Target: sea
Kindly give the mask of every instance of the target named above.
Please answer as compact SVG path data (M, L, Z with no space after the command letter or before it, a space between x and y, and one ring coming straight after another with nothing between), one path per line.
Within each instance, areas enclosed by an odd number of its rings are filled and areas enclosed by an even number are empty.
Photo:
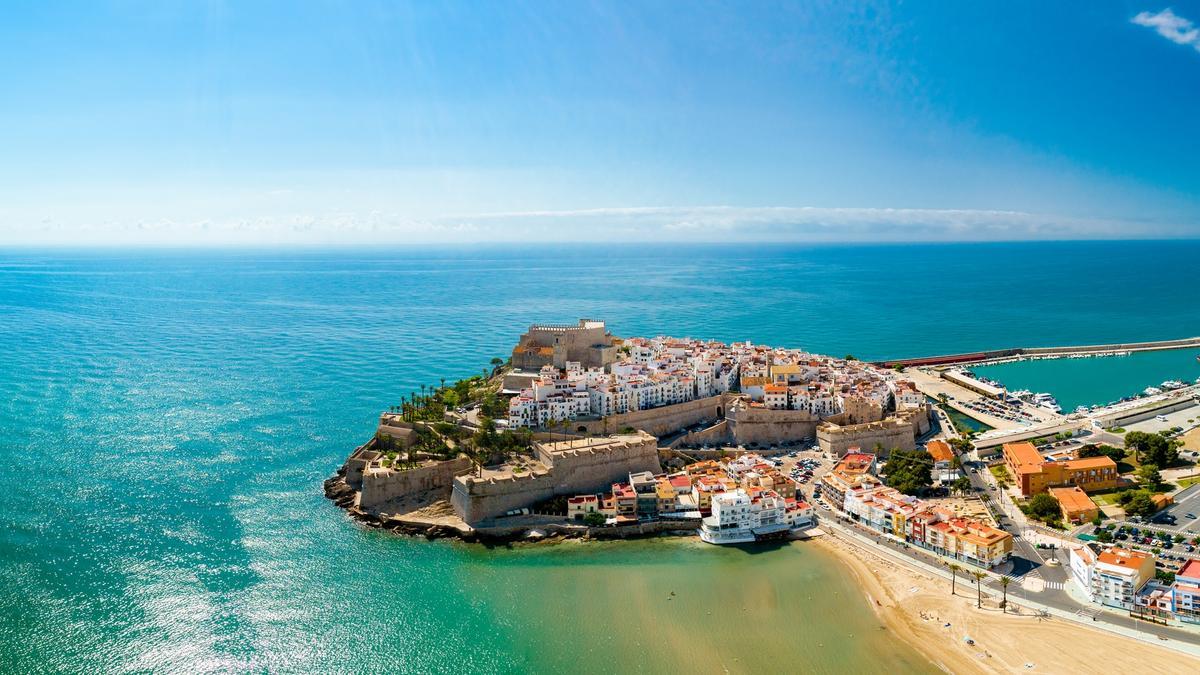
M362 528L323 498L321 483L372 431L379 412L421 387L478 373L494 357L504 357L529 323L603 319L617 335L672 335L761 342L871 360L1006 347L1150 340L1200 335L1199 242L1185 241L856 246L627 244L623 245L433 247L245 250L0 250L0 590L0 672L399 672L403 673L932 672L933 665L885 631L847 570L812 544L724 549L682 539L493 548L410 539ZM1118 369L1102 391L1083 384L1078 400L1107 400L1168 378L1191 376L1186 357L1147 376ZM1106 360L1085 359L1053 376L1077 377Z

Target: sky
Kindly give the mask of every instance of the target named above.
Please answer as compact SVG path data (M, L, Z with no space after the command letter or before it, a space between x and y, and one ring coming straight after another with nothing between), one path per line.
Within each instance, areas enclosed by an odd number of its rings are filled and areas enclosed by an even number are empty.
M0 4L0 245L117 245L368 244L487 242L961 241L1200 237L1200 2L825 3L636 1L594 2L326 2L10 1Z

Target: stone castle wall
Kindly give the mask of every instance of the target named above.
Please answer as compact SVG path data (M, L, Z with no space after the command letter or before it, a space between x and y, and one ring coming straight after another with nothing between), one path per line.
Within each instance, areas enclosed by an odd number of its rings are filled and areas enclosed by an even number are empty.
M730 438L728 420L722 420L715 424L694 432L690 432L674 441L672 448L680 445L695 446L728 444Z
M549 453L544 447L538 446L538 456L544 464L549 463L547 469L503 476L479 478L472 475L457 476L453 481L451 503L459 517L472 524L499 516L510 510L522 508L557 495L569 495L595 493L609 488L613 482L627 481L629 473L642 471L661 472L656 440L650 436L643 436L634 441L623 443L611 443L609 439L595 439L597 444L607 444L594 450L586 448L573 451Z
M726 407L726 398L723 394L687 402L643 410L612 415L602 419L582 419L569 422L568 429L575 433L604 434L618 433L623 429L630 427L657 436L669 435L689 426L706 422L714 423L723 417Z
M729 432L728 437L733 444L744 444L755 443L767 445L801 440L814 437L820 419L809 411L793 410L776 410L742 405L730 408L726 418Z
M916 448L916 438L929 430L928 408L923 406L916 409L903 411L895 417L875 422L842 426L829 422L824 422L817 427L816 434L819 445L824 452L835 453L839 456L845 455L849 449L857 447L866 452L877 452L885 457L892 448L911 450ZM883 447L880 452L876 447Z
M436 490L445 491L448 496L454 476L471 471L471 461L464 457L460 457L455 459L409 469L371 468L362 473L361 486L360 507L365 511L372 511L394 500L414 494Z

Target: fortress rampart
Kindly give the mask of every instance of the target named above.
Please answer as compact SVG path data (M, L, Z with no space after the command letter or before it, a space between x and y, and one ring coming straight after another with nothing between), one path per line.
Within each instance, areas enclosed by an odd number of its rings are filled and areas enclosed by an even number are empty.
M929 430L929 410L926 405L919 408L902 411L895 416L879 421L841 426L829 421L821 423L816 430L817 441L823 451L841 456L846 454L850 448L856 447L868 452L875 452L878 445L882 447L881 455L886 456L889 451L894 448L909 450L915 449L917 437Z
M609 487L612 483L627 480L629 473L642 471L661 472L656 439L648 434L640 433L606 438L577 439L556 443L539 443L535 445L536 457L546 468L518 473L507 472L502 475L486 475L481 478L471 475L461 475L453 479L451 502L457 514L467 523L474 524L558 495L572 495L598 492Z
M726 417L729 439L733 444L772 444L794 441L814 437L820 418L808 411L794 410L780 410L749 406L743 402L730 408Z
M569 423L569 429L574 433L608 434L616 433L627 428L633 428L655 436L669 435L696 424L707 422L712 423L722 418L725 414L727 397L723 394L682 403L613 415L598 419L582 419L574 420Z
M360 508L366 511L374 511L394 500L422 492L439 491L448 493L455 476L470 471L472 464L466 457L460 457L451 460L435 462L428 465L404 469L369 467L361 474Z

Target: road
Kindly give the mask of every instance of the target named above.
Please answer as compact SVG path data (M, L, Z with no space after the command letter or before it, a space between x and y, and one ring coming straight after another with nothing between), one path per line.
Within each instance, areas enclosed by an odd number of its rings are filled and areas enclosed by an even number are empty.
M1127 614L1092 603L1080 603L1067 593L1066 584L1071 583L1064 568L1045 565L1035 549L1016 546L1021 540L1014 540L1014 570L1008 576L1020 582L1009 585L1007 592L1010 602L1019 605L1033 602L1067 614L1093 618L1100 628L1105 624L1161 639L1172 640L1194 645L1200 638L1195 632L1134 619ZM901 556L918 565L947 577L947 572L939 567L938 557L921 549L898 542L845 520L828 511L822 511L822 526L832 523L844 533L853 533L856 540L883 550L894 556ZM983 586L993 595L999 596L1004 593L998 576L990 573ZM974 583L970 577L965 577L966 583Z
M1160 525L1156 523L1151 525L1154 529L1159 529L1186 536L1200 534L1200 484L1194 484L1174 495L1175 503L1156 514L1155 519L1161 518L1165 514L1173 515L1176 519L1176 524L1172 526Z

